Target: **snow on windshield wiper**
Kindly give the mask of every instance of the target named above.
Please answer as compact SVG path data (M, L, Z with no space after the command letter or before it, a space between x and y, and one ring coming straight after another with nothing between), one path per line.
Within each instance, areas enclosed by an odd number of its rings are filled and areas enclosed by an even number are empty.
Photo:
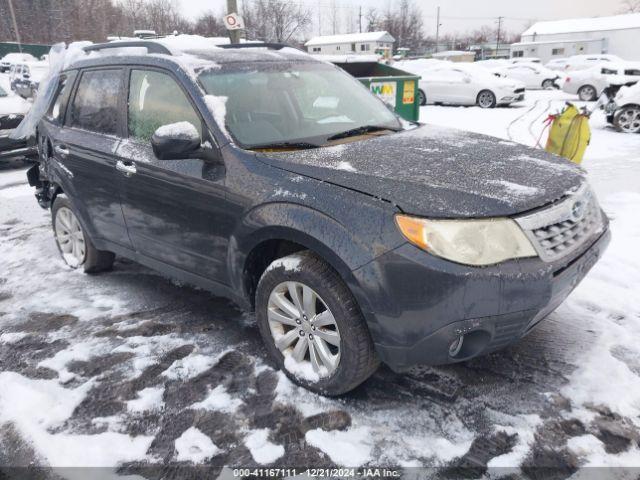
M350 137L378 131L390 130L391 131L399 131L398 129L386 126L366 125L335 134L327 138L327 141L335 140Z
M246 148L250 150L255 150L266 149L264 150L273 149L286 149L290 148L295 149L309 149L318 148L321 146L312 143L304 142L275 142L273 143L268 143L250 146Z

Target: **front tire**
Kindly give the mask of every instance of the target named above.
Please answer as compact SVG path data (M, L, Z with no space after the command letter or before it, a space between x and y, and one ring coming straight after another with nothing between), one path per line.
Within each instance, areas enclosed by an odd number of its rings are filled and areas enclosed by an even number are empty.
M111 269L115 256L112 252L97 250L88 235L84 230L69 200L64 194L60 194L56 198L52 207L52 222L56 243L63 259L68 266L75 269L82 267L85 273L93 273Z
M545 79L542 83L542 88L546 90L551 90L557 87L555 85L553 79Z
M295 383L317 393L331 396L340 395L353 389L362 383L375 371L379 364L367 326L353 295L332 267L310 251L303 251L274 261L266 270L259 281L256 294L256 315L260 332L270 356L281 370Z
M613 125L619 130L626 133L640 133L640 105L626 105L616 111L613 117Z
M495 94L489 90L484 90L478 93L476 104L480 107L484 109L489 108L493 108L496 106L497 102Z

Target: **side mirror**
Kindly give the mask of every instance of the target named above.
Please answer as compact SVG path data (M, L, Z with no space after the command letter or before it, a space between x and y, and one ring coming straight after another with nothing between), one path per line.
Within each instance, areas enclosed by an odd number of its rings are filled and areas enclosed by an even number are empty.
M151 139L152 148L157 159L164 160L175 160L191 158L191 155L198 151L201 145L201 141L200 136L196 128L189 122L184 121L161 126L156 130Z

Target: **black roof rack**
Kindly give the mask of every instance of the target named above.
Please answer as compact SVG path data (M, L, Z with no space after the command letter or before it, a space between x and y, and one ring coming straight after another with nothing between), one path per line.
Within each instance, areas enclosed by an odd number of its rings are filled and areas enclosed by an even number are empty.
M106 43L96 44L88 46L83 49L85 52L98 51L109 49L134 47L142 47L146 48L149 54L161 54L172 55L171 51L165 46L159 43L151 41L139 40L137 41L118 41Z
M244 48L266 48L272 50L280 50L286 47L293 48L297 48L283 43L264 42L266 43L251 42L249 43L239 43L225 44L217 45L218 47L227 49Z

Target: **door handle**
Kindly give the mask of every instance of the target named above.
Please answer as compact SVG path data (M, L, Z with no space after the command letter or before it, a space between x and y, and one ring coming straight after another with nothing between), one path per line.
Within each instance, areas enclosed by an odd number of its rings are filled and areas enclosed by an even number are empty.
M64 157L68 156L70 153L69 149L62 145L55 145L54 147L54 151L61 156Z
M125 176L129 177L136 173L137 171L135 164L131 162L126 162L119 160L116 163L116 169L121 172L125 174Z

